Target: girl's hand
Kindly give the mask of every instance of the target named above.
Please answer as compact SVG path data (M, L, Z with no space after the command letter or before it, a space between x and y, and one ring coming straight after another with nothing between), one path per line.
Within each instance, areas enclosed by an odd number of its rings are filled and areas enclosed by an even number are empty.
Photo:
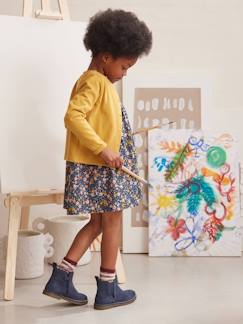
M122 158L121 158L119 153L115 152L112 150L108 148L105 148L100 154L101 158L107 163L109 167L116 168L121 168L123 164L123 162Z

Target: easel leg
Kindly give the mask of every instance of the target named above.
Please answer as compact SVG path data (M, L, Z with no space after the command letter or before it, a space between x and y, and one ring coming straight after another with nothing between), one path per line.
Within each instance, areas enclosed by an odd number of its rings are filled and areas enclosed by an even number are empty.
M120 249L118 249L117 259L116 264L116 270L118 281L121 284L126 282L125 272L123 263L120 251Z
M101 233L98 237L97 236L93 242L92 241L91 247L92 251L100 251L100 247L102 238L102 234Z
M20 222L21 212L21 207L17 198L10 198L9 220L8 231L7 251L6 262L5 280L4 293L4 300L12 300L14 297L15 280L16 260L17 249L18 231Z
M28 206L26 207L22 207L21 210L21 218L20 229L28 229L29 223L29 217L30 207Z
M28 17L32 17L32 6L33 8L32 0L24 0L23 5L23 16Z
M68 9L68 5L66 0L58 0L59 7L61 14L62 15L64 19L69 20L70 20L70 14Z

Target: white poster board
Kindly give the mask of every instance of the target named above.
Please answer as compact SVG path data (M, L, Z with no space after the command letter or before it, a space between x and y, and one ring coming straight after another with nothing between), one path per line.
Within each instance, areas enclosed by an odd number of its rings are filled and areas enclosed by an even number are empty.
M65 165L64 157L65 137L64 117L73 85L82 73L88 66L90 58L82 42L87 23L79 22L39 20L25 17L0 16L0 42L1 46L0 57L1 72L0 77L0 136L1 140L0 159L1 192L5 193L14 191L37 190L55 188L64 189Z

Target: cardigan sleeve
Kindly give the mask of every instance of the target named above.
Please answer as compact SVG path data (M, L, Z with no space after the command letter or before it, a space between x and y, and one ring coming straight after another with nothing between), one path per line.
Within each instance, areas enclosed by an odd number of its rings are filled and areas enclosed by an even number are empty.
M101 90L102 85L100 80L95 77L89 77L79 88L76 83L77 91L74 87L69 104L68 109L65 115L64 120L65 127L71 131L79 139L82 144L89 149L95 154L99 154L107 145L100 137L90 125L86 118L86 114L93 109L96 102L99 97Z

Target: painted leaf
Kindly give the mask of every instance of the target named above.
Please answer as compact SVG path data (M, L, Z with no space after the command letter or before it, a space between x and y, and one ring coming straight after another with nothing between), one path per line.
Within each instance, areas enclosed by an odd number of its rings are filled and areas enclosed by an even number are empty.
M175 156L169 165L168 168L165 173L165 180L168 181L172 181L172 180L178 173L180 169L183 169L183 165L185 162L189 153L190 153L189 146L188 142Z
M180 200L180 202L182 202L187 199L189 193L189 189L188 186L183 185L185 184L180 184L176 190L175 189L176 198Z
M201 181L202 194L203 198L207 204L211 207L213 203L215 203L217 199L216 198L214 191L210 184L208 183L204 180L205 181Z
M197 215L199 211L200 205L202 198L201 194L196 194L194 195L195 194L191 195L187 202L187 207L188 213L189 213L194 216L196 216Z

